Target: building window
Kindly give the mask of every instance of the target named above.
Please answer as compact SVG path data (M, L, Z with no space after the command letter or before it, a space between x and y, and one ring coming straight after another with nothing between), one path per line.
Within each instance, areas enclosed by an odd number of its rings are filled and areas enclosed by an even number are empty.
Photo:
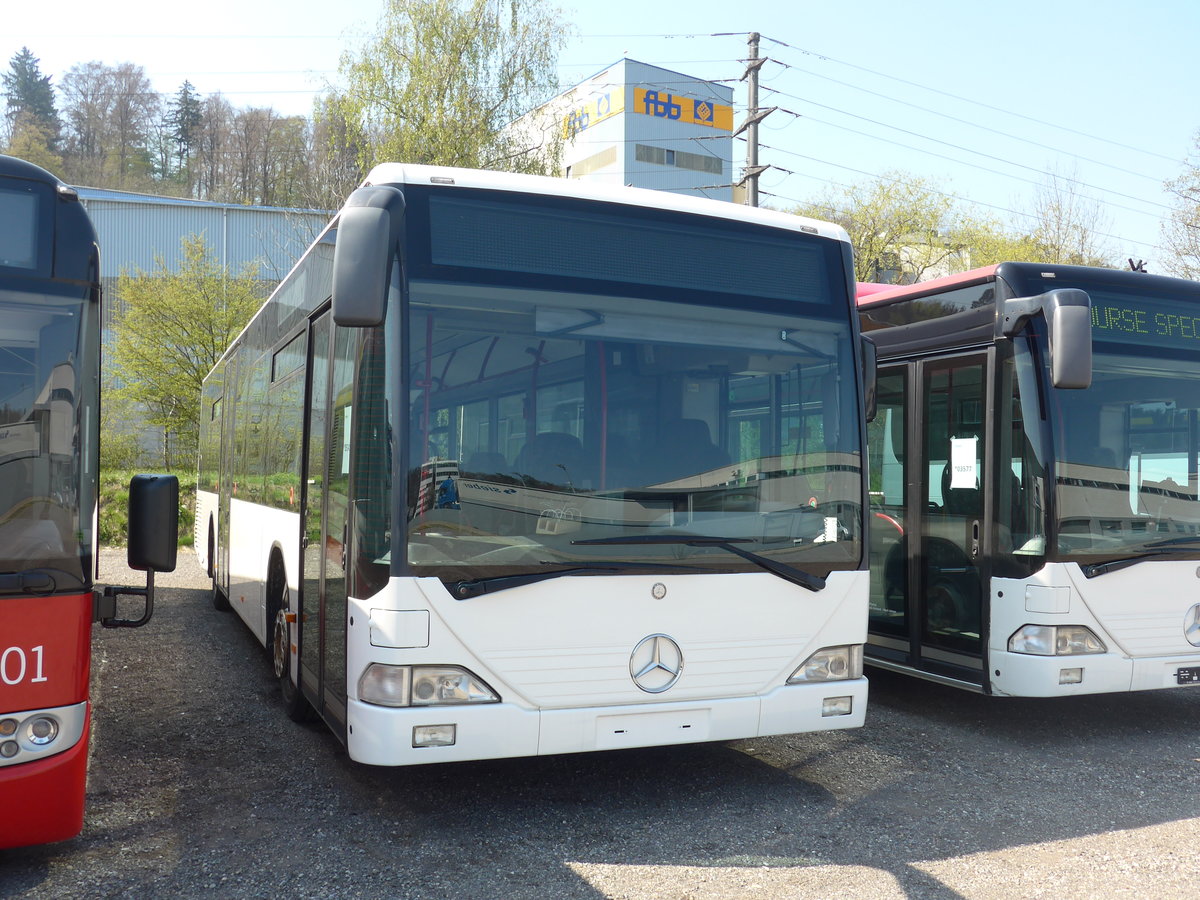
M635 159L640 162L669 166L694 171L705 172L719 176L723 174L723 164L721 159L713 156L673 150L638 143L635 147Z
M567 178L581 178L593 172L616 163L617 159L617 151L615 146L611 146L600 152L574 163L567 168Z

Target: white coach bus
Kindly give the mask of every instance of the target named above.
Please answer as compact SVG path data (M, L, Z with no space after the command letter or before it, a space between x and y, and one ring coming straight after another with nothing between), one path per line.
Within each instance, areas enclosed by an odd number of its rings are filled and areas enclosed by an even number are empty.
M861 325L879 347L878 414L869 427L873 510L870 554L873 572L868 663L968 689L1001 696L1062 696L1200 685L1200 474L1200 283L1129 271L1029 263L1005 263L905 287L860 286Z
M864 543L863 386L871 355L859 342L849 242L841 228L788 215L661 193L510 174L387 164L376 168L224 355L204 383L196 548L213 579L215 605L232 608L271 652L289 716L321 715L360 763L398 765L722 740L862 725L868 690L861 670L869 601Z

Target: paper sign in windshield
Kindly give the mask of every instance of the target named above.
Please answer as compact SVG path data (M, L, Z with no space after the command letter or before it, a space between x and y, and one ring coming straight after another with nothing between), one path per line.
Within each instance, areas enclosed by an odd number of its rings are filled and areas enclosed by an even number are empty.
M954 489L977 488L976 466L978 437L951 438L951 462L952 470L950 488Z

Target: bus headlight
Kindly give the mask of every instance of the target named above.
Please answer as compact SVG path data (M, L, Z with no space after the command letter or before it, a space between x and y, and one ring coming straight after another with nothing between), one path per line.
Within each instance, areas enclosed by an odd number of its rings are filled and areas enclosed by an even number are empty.
M38 716L26 722L27 739L30 744L40 748L49 745L57 738L60 729L56 720L47 716Z
M412 706L428 706L499 702L499 698L488 686L467 670L451 666L421 666L413 668L412 693Z
M1064 656L1106 653L1107 649L1102 640L1089 628L1079 625L1039 625L1027 624L1018 629L1009 639L1008 648L1010 652L1034 655L1051 656Z
M806 682L822 682L855 679L862 677L863 665L863 647L859 644L822 648L814 653L787 679L787 683L792 684Z
M358 682L358 696L363 702L390 707L404 707L409 705L411 677L411 667L386 665L374 663L367 667Z
M500 701L499 696L479 678L466 669L455 666L396 666L374 663L367 667L358 682L358 696L363 702L392 707L460 705L475 703L495 703Z

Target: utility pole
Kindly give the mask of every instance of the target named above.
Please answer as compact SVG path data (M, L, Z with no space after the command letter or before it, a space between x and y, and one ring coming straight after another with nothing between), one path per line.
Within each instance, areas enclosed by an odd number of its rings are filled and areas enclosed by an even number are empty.
M773 111L774 107L761 111L758 106L758 72L767 60L759 56L759 33L751 33L748 39L749 51L746 71L742 78L748 84L747 105L747 117L734 133L735 137L743 132L747 132L747 160L743 177L738 184L745 188L746 205L758 207L758 177L770 166L760 166L758 162L758 123Z

